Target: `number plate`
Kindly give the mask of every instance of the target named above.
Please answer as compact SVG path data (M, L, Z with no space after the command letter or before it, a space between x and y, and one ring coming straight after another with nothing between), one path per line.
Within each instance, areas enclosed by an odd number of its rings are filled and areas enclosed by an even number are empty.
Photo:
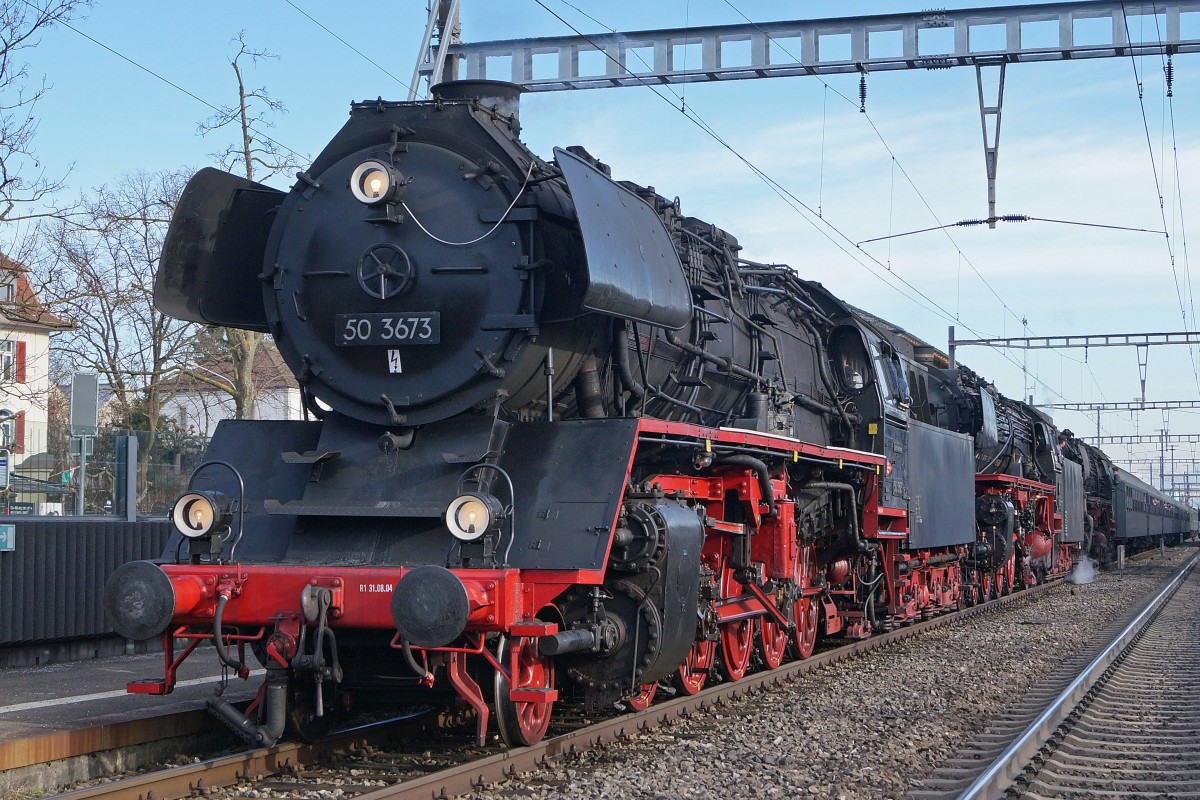
M336 344L340 346L359 346L409 344L440 344L440 312L414 312L405 314L393 313L338 314L335 319L335 330Z

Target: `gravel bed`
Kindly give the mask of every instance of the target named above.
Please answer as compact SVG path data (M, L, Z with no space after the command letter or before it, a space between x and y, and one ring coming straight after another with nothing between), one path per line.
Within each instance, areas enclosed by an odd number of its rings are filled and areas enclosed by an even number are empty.
M1124 572L1106 571L1088 586L1062 585L1041 596L965 622L945 627L860 658L835 664L770 692L734 702L667 727L650 731L527 776L515 778L469 795L474 800L511 797L631 800L635 798L802 797L860 800L899 797L987 725L989 718L1149 592L1161 586L1195 548L1183 546L1129 565Z

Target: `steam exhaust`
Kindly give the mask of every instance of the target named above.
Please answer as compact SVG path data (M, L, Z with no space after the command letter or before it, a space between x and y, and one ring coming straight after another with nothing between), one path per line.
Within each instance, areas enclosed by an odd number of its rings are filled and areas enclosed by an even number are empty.
M1069 583L1079 585L1089 584L1096 579L1096 571L1094 563L1090 558L1083 556L1065 580Z

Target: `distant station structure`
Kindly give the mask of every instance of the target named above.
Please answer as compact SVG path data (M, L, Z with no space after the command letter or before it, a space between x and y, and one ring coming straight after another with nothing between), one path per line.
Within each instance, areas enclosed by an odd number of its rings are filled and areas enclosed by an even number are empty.
M533 92L808 75L858 73L1094 58L1200 52L1199 31L1185 22L1187 14L1200 12L1200 2L1193 0L1154 3L1087 0L1036 5L1021 4L987 8L910 12L802 21L784 21L577 35L469 43L447 42L447 53L466 67L457 77L510 80ZM699 44L700 58L680 59L679 48ZM603 52L603 61L587 62L586 53ZM1051 43L1045 42L1045 27L1057 27ZM1140 17L1159 17L1161 21L1142 27ZM1153 30L1152 40L1137 37ZM599 64L600 70L588 70L588 63ZM749 57L731 58L734 50Z
M953 10L944 9L811 20L760 22L636 31L607 31L560 36L464 43L460 41L459 0L435 0L431 4L424 42L413 77L410 100L424 87L456 78L506 80L537 92L855 73L860 75L860 101L865 109L868 73L883 71L975 67L988 187L988 226L996 227L996 180L1006 64L1152 55L1164 57L1169 93L1175 54L1200 52L1200 0L1176 0L1156 3L1097 0Z
M413 75L410 100L445 80L476 79L509 81L530 92L639 87L779 77L860 74L860 101L865 109L868 75L875 72L975 67L987 179L989 227L996 227L996 182L1005 69L1008 64L1150 56L1162 58L1168 94L1172 91L1174 55L1200 52L1200 0L1149 2L1093 0L950 10L941 9L811 20L775 21L633 31L575 32L560 36L472 42L462 42L458 0L433 0L420 56ZM1190 409L1200 407L1197 401L1146 401L1145 390L1149 346L1200 343L1200 332L1192 332L957 340L951 327L948 347L952 367L960 345L1026 349L1129 346L1136 347L1143 396L1133 403L1081 403L1044 406L1097 413L1098 429L1100 412ZM1098 437L1092 442L1118 444L1163 443L1162 437ZM1172 441L1199 441L1185 436L1172 435Z

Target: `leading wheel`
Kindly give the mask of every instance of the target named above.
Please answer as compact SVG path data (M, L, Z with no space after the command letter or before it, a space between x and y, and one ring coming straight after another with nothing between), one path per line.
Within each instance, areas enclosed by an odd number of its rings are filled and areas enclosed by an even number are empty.
M643 684L637 692L629 697L626 701L631 709L635 711L643 711L652 703L657 691L658 685L656 681L651 683Z
M496 718L501 737L508 747L530 746L537 743L544 737L550 722L554 700L540 701L512 700L513 687L502 671L497 670L495 677L495 704ZM519 637L502 644L499 650L500 661L507 667L512 664L511 653L515 649L517 656L513 679L517 690L549 690L554 688L554 672L553 661L538 654L537 640L533 637Z
M686 695L694 695L702 689L712 669L715 660L717 648L717 642L705 641L694 642L689 650L684 662L679 667L674 677L674 682L677 688Z
M796 630L791 643L793 652L798 659L805 659L811 656L814 650L818 631L818 617L820 605L811 597L802 597L794 603L794 618Z

